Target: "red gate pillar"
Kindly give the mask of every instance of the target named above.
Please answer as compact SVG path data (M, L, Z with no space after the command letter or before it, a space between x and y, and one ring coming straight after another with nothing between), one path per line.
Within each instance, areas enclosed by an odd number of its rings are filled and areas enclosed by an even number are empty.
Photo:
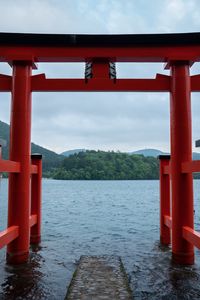
M41 208L42 188L42 155L40 154L32 154L31 157L32 160L32 164L37 166L38 170L37 174L32 174L31 183L31 215L37 215L37 222L31 229L31 233L30 242L33 244L38 244L41 240Z
M170 216L170 175L164 173L164 169L165 167L169 167L170 159L170 155L159 155L160 165L160 215L160 240L161 244L165 245L169 245L170 243L170 228L166 226L164 220L164 216Z
M30 168L31 124L31 92L30 79L32 67L28 62L14 62L13 67L11 115L10 134L10 160L20 162L20 173L16 174L10 174L9 181L9 191L8 214L8 227L14 225L19 226L19 237L8 245L7 250L7 262L16 264L26 262L28 259L29 254L30 234L29 215L30 217Z
M172 190L172 258L175 263L182 264L194 264L194 252L193 245L188 242L183 238L182 231L182 226L188 226L193 228L193 185L192 174L183 174L181 171L181 166L182 162L191 161L192 159L192 149L191 126L191 95L190 97L191 90L190 86L189 65L187 62L175 62L171 64L171 74L172 78L171 85L170 113L171 125L171 168Z

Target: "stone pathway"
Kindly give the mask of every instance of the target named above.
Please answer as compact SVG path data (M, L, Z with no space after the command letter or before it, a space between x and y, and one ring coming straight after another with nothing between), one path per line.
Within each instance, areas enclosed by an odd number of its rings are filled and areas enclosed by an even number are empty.
M132 293L129 286L127 276L124 269L121 259L117 256L81 256L78 266L74 274L66 296L65 300L129 300L133 299Z

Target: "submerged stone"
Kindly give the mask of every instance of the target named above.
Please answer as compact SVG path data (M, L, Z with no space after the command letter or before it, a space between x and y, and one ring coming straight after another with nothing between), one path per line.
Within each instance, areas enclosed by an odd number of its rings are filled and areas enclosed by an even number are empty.
M104 300L131 300L133 295L129 286L128 279L126 274L120 257L116 256L106 256L81 256L76 270L74 274L71 282L65 299L68 300Z

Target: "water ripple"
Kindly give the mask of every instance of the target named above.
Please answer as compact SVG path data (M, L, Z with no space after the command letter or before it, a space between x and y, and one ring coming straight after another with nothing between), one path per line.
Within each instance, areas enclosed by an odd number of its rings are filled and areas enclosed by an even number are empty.
M171 247L164 247L159 244L159 186L158 181L65 181L43 180L43 227L41 247L32 247L29 264L13 267L5 265L5 249L0 251L0 260L1 264L0 271L0 299L48 299L52 300L63 299L80 255L96 255L113 254L121 256L128 274L128 278L134 293L134 299L200 299L200 251L196 251L196 264L191 267L174 266L171 262ZM7 180L3 180L1 185L0 220L1 229L6 227L7 203ZM197 200L200 194L200 181L195 181L195 228L200 230L200 204Z

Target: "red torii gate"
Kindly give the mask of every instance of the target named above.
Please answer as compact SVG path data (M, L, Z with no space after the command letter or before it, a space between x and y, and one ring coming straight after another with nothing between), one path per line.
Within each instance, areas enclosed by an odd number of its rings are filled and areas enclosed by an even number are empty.
M193 189L192 172L200 171L200 161L192 161L191 116L191 92L200 92L200 75L190 76L189 71L192 64L200 61L200 33L168 34L110 35L76 35L0 33L0 62L7 62L12 66L13 72L12 76L0 75L0 92L12 92L10 143L10 160L0 160L0 172L10 172L9 181L8 228L0 234L0 249L7 244L7 263L21 263L28 260L30 239L32 243L38 243L40 239L41 215L41 156L37 155L31 158L30 148L31 140L31 92L85 91L148 92L170 92L171 150L171 159L167 156L161 157L160 172L161 212L160 216L161 228L161 243L170 244L170 227L172 231L172 256L174 261L181 264L194 264L194 245L200 248L200 234L194 230L193 217ZM120 79L116 78L114 62L164 62L171 71L171 76L157 74L155 79ZM77 79L47 79L44 74L32 76L31 71L36 68L36 62L86 62L85 78ZM170 178L172 190L170 198Z

